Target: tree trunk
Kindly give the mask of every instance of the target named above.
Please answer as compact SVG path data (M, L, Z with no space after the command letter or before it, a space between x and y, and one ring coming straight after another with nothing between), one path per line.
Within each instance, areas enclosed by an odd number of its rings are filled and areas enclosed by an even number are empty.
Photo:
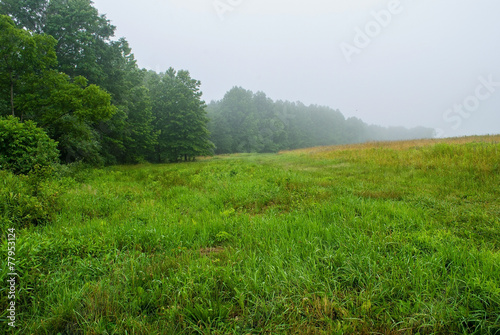
M14 103L14 84L12 72L10 74L10 80L11 88L10 92L11 98L10 96L11 108L12 116L15 116Z

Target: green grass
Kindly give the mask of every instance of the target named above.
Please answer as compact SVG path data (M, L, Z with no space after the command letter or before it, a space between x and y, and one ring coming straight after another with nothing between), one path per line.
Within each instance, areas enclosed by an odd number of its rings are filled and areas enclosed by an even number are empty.
M272 155L241 155L221 156L192 163L165 165L122 166L99 169L51 183L64 185L58 212L50 223L17 230L17 255L20 277L17 305L18 327L16 331L7 329L3 307L1 325L8 333L29 334L449 334L500 334L500 153L499 136L442 141L379 143L365 145L309 149ZM2 261L2 283L6 280L6 255ZM0 306L7 306L7 297L3 291ZM6 238L2 235L2 250L7 250Z

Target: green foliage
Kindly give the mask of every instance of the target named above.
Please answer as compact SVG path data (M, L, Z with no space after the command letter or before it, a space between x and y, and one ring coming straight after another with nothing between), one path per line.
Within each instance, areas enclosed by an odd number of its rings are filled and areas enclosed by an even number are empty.
M47 131L50 137L58 141L62 160L69 163L80 159L93 164L100 162L100 142L96 128L100 122L111 118L116 112L116 107L111 104L111 96L106 92L95 85L89 85L86 79L82 77L77 77L72 80L66 75L55 71L46 71L40 76L33 76L24 89L24 94L20 95L17 100L24 110L25 118L34 120Z
M218 232L215 238L217 243L222 243L227 242L233 239L233 236L230 234L224 231Z
M61 186L49 178L53 172L52 167L43 167L36 165L32 171L27 175L15 175L8 171L0 171L1 178L0 191L0 219L2 231L12 228L20 229L35 225L50 223L55 219L57 213L60 209L60 203L59 199L61 190Z
M101 161L100 151L101 147L99 135L96 128L99 123L110 119L116 112L116 108L111 103L111 96L96 85L88 85L88 80L83 77L76 77L72 79L67 75L52 69L56 62L54 47L56 41L51 37L31 33L25 30L15 27L13 23L9 18L2 16L0 23L6 27L0 35L3 44L0 67L5 70L5 75L0 80L0 100L5 101L0 106L10 106L11 114L19 114L21 119L32 120L45 130L51 138L57 141L62 160L69 162L80 160L95 164Z
M11 15L20 27L53 36L57 42L55 48L58 58L57 72L45 74L45 78L41 79L39 75L33 77L24 86L25 95L18 104L31 109L40 101L38 90L42 90L44 96L42 105L45 110L51 110L49 117L57 117L57 125L52 126L48 132L59 141L63 160L69 162L80 160L95 164L123 162L132 163L145 160L154 149L157 134L152 131L152 119L150 103L142 85L143 71L139 70L127 41L122 38L116 41L111 41L115 29L104 16L99 14L91 1L85 0L64 1L60 0L27 0L15 1L5 0L0 7L1 12ZM83 97L70 86L83 76L91 85L80 85L86 91ZM107 103L101 104L104 90L110 94L112 103L118 109L109 116ZM7 110L10 104L0 98L0 108ZM73 103L92 105L91 109L79 108ZM53 120L46 120L48 125ZM67 79L61 72L69 76Z
M0 115L10 114L36 121L59 145L62 160L68 163L82 160L93 165L124 163L189 161L198 156L240 152L252 152L267 153L314 146L372 141L434 137L433 129L423 128L406 129L401 127L385 128L367 124L356 118L346 118L337 110L320 106L271 100L262 92L255 93L236 87L230 90L222 100L206 106L200 90L200 82L191 78L188 71L171 69L159 74L140 70L128 42L123 38L113 41L115 28L105 16L100 14L90 0L4 0L0 5L0 12L9 15L1 18L0 41L3 47L0 56Z
M20 334L72 333L159 334L248 334L252 333L343 334L391 333L431 334L498 334L498 311L500 307L500 269L498 136L457 140L384 143L302 150L275 155L241 154L208 159L192 164L120 166L88 170L59 168L58 182L41 178L37 199L60 186L59 207L51 224L19 230L16 253L20 267L19 294L16 304L23 313L17 325ZM35 194L28 178L0 170L0 213L13 212L9 193ZM2 217L7 228L16 216L9 214ZM3 294L0 304L5 305L7 298ZM26 199L21 205L33 207Z
M131 89L127 100L122 107L122 113L116 116L121 117L121 122L117 120L112 120L115 122L110 122L108 126L116 125L120 125L119 129L123 138L121 142L123 145L116 156L120 162L133 163L144 162L153 155L157 140L158 134L155 130L153 124L153 117L150 99L148 90L143 86L138 86Z
M55 164L58 160L59 153L57 149L57 143L48 137L44 131L36 126L34 122L28 121L24 123L19 122L19 119L10 116L6 118L0 118L0 168L11 171L17 174L26 174L36 166L46 167Z
M146 84L149 89L151 96L155 130L158 134L158 142L154 158L157 162L168 161L175 162L183 159L187 161L201 155L212 155L213 144L209 140L209 132L207 128L208 119L206 115L205 104L201 99L202 94L199 90L201 83L191 78L188 71L176 72L172 67L164 74L158 74L150 72L146 78Z
M93 84L102 85L108 76L108 71L112 71L108 62L110 55L108 42L114 34L115 29L105 17L99 14L91 0L50 0L45 7L39 7L41 11L37 14L46 18L43 27L43 33L53 36L58 42L56 49L59 64L58 70L73 77L84 76ZM13 13L15 18L17 13Z
M0 11L13 17L0 16L0 115L18 115L24 123L12 117L0 120L0 229L18 228L16 245L18 330L18 334L200 334L294 333L301 334L429 333L499 334L500 286L499 137L436 144L419 142L310 149L278 155L244 154L203 160L196 164L147 165L89 169L86 164L178 161L211 154L215 141L217 153L248 152L275 152L279 150L329 144L432 136L432 130L421 128L409 129L371 126L326 107L270 100L266 95L234 87L221 101L205 106L198 82L188 72L171 69L161 74L139 70L127 40L110 41L115 29L87 0L1 0ZM57 156L56 144L33 121L59 142L63 160L72 164L51 168ZM7 274L6 258L0 258L0 281L5 282ZM7 295L1 295L0 306L7 305ZM0 332L7 332L6 322L2 322ZM5 237L1 248L8 250Z
M217 154L232 153L238 152L243 153L257 152L262 153L316 146L386 140L397 140L421 138L430 138L434 136L433 129L419 128L409 129L398 127L385 128L366 124L357 118L346 118L337 110L316 105L306 106L299 102L295 103L279 101L274 102L261 92L254 93L239 87L233 87L224 97L221 101L211 103L207 108L208 115L211 120L209 127L211 134L211 139L215 145Z
M54 48L56 42L54 38L49 36L34 34L22 29L18 29L10 17L4 15L0 15L0 57L0 88L1 100L5 100L0 105L0 116L10 114L16 117L16 114L22 118L22 113L16 113L16 106L15 99L20 90L22 90L26 76L30 76L37 75L56 64L56 56Z
M43 33L43 30L46 23L46 15L45 13L49 0L2 0L0 3L0 14L9 15L14 18L16 24L21 27L39 34Z

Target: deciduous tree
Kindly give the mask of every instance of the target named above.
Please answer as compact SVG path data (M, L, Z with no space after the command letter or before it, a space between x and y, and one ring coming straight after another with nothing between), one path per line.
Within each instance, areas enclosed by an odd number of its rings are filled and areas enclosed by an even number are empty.
M200 155L212 155L213 145L209 138L209 132L207 128L208 119L206 115L205 102L201 100L200 82L191 78L189 72L183 71L176 72L172 67L166 73L158 74L150 72L147 77L147 84L151 94L155 129L158 134L158 142L155 152L156 161L177 161L181 159L188 160Z
M17 28L12 19L4 15L0 15L0 91L4 99L8 95L8 103L4 103L0 105L0 113L4 115L8 112L14 116L16 115L16 97L26 77L40 74L47 69L56 65L57 60L54 48L56 41L50 36L34 34L26 30ZM19 114L22 121L23 115Z

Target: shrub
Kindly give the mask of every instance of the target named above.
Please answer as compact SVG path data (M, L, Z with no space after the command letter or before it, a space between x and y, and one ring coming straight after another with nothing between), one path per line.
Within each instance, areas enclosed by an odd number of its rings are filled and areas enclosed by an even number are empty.
M49 166L57 162L59 155L56 142L49 138L43 129L37 127L35 123L31 121L27 121L23 123L17 118L10 116L6 118L0 118L0 169L9 170L16 174L26 174L32 170L37 165L41 167Z
M37 165L28 175L16 175L9 171L0 171L0 228L4 231L8 228L14 228L19 229L34 225L45 224L53 221L57 213L60 209L60 195L62 188L59 181L47 179L47 175L52 173L52 167L44 167L42 168Z

